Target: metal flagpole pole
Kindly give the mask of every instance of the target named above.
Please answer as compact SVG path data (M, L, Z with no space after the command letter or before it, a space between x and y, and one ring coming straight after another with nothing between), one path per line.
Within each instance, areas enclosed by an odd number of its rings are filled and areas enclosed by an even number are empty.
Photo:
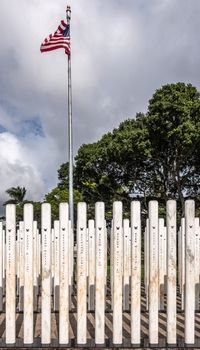
M72 54L68 55L68 150L69 170L69 218L71 222L72 229L74 229L74 215L73 194L73 150L72 119L72 94L71 73L71 55ZM70 6L67 6L66 13L67 24L70 25L71 15L71 10Z

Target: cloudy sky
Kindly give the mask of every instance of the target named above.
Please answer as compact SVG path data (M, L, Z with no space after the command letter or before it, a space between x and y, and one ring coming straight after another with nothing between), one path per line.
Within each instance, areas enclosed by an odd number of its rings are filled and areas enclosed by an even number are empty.
M168 83L181 81L190 82L200 90L200 37L199 33L200 23L200 0L71 0L72 12L71 28L72 44L73 121L74 129L74 154L81 144L95 141L108 131L118 126L121 121L129 117L134 117L137 111L146 111L148 102L156 88ZM41 54L40 45L44 38L56 30L60 20L65 17L66 0L0 0L0 19L1 39L0 63L0 205L6 199L5 190L12 186L26 186L28 199L41 200L45 193L57 185L57 170L60 164L67 160L67 57L62 50Z

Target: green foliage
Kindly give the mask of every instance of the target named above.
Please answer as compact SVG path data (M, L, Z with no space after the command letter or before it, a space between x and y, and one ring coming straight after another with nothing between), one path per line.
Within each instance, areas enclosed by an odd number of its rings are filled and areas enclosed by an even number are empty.
M12 187L6 190L6 192L10 197L10 199L5 202L4 205L9 204L18 204L23 203L26 194L26 190L25 187L22 187L18 186L16 187Z
M79 149L76 158L76 166L75 171L76 187L82 192L84 200L90 203L100 200L105 201L108 213L111 209L111 203L115 200L123 200L125 209L129 210L129 205L132 198L141 198L145 210L147 210L147 199L158 199L164 207L166 199L175 198L178 202L178 208L183 212L184 197L198 194L200 182L200 158L198 152L200 144L200 93L190 84L178 83L166 85L156 91L149 103L147 114L138 113L135 119L129 119L120 124L118 128L104 135L98 142L82 145Z
M156 194L158 186L159 187L162 198L174 198L178 200L183 212L183 207L184 197L194 194L198 194L198 190L200 183L200 159L198 153L200 142L200 122L199 118L200 106L200 95L195 87L190 84L178 83L163 86L161 89L157 90L150 101L146 120L146 124L149 134L149 139L151 146L151 176L156 179L150 184Z
M63 202L68 202L69 194L67 189L64 189L57 187L50 192L46 195L45 196L45 202L47 202L51 204L52 221L53 220L58 220L59 218L59 204ZM77 190L74 190L74 203L76 208L77 203L81 201L82 201L82 197L81 193Z
M122 200L124 207L124 217L130 217L130 201L136 198L141 200L143 215L147 212L149 199L159 199L160 207L160 215L165 217L165 201L172 198L177 200L179 215L178 220L184 213L184 199L188 197L196 199L198 204L200 200L200 158L199 154L200 144L200 93L190 84L178 83L176 84L168 84L157 90L149 102L147 114L138 113L135 118L127 119L111 132L104 135L96 142L89 144L83 144L79 149L75 158L74 175L74 196L75 210L78 201L86 201L88 205L88 218L94 218L94 203L98 201L104 201L106 206L106 218L111 221L112 213L112 203L116 200ZM58 170L58 186L45 196L45 200L51 204L53 220L59 218L59 203L68 201L68 192L69 180L68 176L69 164L64 162ZM11 199L5 203L17 203L18 218L22 218L22 205L24 201L26 190L20 186L6 190ZM36 218L40 218L40 203L33 203Z

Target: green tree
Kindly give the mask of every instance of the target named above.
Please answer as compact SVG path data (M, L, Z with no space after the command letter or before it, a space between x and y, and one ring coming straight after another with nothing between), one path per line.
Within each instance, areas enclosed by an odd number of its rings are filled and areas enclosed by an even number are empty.
M190 84L178 83L166 85L156 91L149 103L147 114L137 114L136 118L127 120L120 124L118 128L105 135L98 142L81 146L76 157L76 185L83 193L84 199L89 202L101 200L111 204L112 200L121 199L128 207L131 198L139 196L147 209L147 199L158 199L164 206L166 199L173 198L178 199L178 204L183 213L184 207L184 197L198 194L200 182L200 158L198 153L200 144L200 95L196 88Z
M10 199L9 199L3 204L4 206L8 204L16 204L16 217L17 221L23 220L23 206L25 202L26 189L23 187L18 186L16 187L12 187L6 190L6 192L10 197Z
M26 191L25 187L22 187L18 186L16 187L12 187L6 190L6 192L10 197L10 199L5 202L4 205L9 204L19 204L23 203L24 199L25 199Z
M44 201L50 203L51 205L52 220L58 220L59 218L59 204L63 202L68 202L69 196L68 190L66 189L62 189L58 187L55 188L47 194L46 193ZM82 197L81 193L77 190L74 190L74 197L75 213L76 216L76 206L78 202L82 201Z
M158 196L165 199L172 198L177 199L183 213L184 210L184 197L198 194L200 183L200 159L199 155L200 137L200 95L196 88L190 84L178 83L166 85L156 91L149 103L148 111L146 119L146 127L148 130L149 139L151 146L151 168L152 166L151 176L155 179L151 185Z

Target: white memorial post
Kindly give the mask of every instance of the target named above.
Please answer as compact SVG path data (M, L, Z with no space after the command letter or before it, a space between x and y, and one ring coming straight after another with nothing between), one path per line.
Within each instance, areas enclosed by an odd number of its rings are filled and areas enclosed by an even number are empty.
M40 248L41 248L40 241L40 237L41 235L39 234L39 230L37 227L37 260L36 265L37 263L37 270L36 268L37 274L37 295L39 295L40 289L40 257L41 253Z
M89 220L88 222L89 246L88 250L89 252L89 270L88 297L88 309L92 311L94 311L95 303L95 237L94 220Z
M144 287L145 293L146 295L147 285L147 229L145 225L144 232Z
M178 233L178 240L177 244L178 248L177 255L178 253L178 285L180 290L181 288L181 229L179 226Z
M42 344L50 344L51 340L51 207L49 203L42 203L42 227L41 231L42 235L42 302L41 307L42 311L41 318L41 340Z
M150 235L149 224L149 218L147 218L146 221L146 252L145 257L146 255L145 262L146 266L145 270L146 272L145 283L146 301L146 309L148 312L149 306L149 279L150 263L150 257L149 253L150 245L149 239Z
M19 229L17 229L16 234L15 251L15 257L16 273L16 294L18 298L19 296Z
M5 231L3 228L3 296L5 295L6 279L6 251L5 236Z
M167 228L168 227L164 226L164 238L163 243L164 259L164 291L166 294L167 290Z
M73 263L74 249L74 245L73 228L71 226L71 221L70 219L68 223L69 225L69 310L71 310L72 305L72 301L71 296L72 298L73 284Z
M60 290L59 297L59 344L65 345L69 343L69 254L69 208L68 203L61 203L59 209L59 214L60 244L60 263L59 286Z
M54 260L55 258L54 265L54 311L58 311L59 309L59 249L60 251L59 244L59 222L60 221L56 220L54 222Z
M168 200L167 203L167 341L168 345L176 345L176 200Z
M105 219L105 223L104 236L105 234L104 241L104 271L105 287L105 306L106 308L106 303L107 287L107 228L106 221Z
M199 310L199 294L200 290L199 285L199 275L200 271L199 256L199 223L199 219L197 216L195 219L195 310Z
M96 277L95 294L95 343L103 345L105 342L105 316L104 312L105 306L105 287L104 264L104 248L105 242L104 244L105 235L104 231L105 227L105 207L103 202L97 202L95 205L95 227L96 249L96 274L95 272Z
M24 272L24 344L33 344L33 204L25 204L24 207L24 265L25 263Z
M165 255L164 252L164 220L163 218L159 218L159 290L160 298L159 296L160 302L160 310L164 310L164 275L165 277L164 264Z
M181 295L181 309L184 310L185 308L185 218L182 218L181 221L181 289L180 287Z
M40 235L38 231L38 295L40 290L41 284L41 233Z
M114 283L113 287L114 291L113 296L113 344L122 344L122 270L123 248L122 243L123 245L122 234L122 202L117 202L117 201L113 203L113 261L114 265L113 266L114 271L113 276L113 283Z
M54 228L52 228L51 233L51 294L55 293L54 292L54 282L55 268L55 264L54 266L55 262L54 253L55 252L54 245L55 235Z
M111 298L111 310L113 310L113 219L111 223L110 240L110 282Z
M15 269L15 247L16 225L16 208L14 204L7 204L6 207L6 344L14 344L16 340L16 325L15 321L16 313L16 302Z
M129 219L124 219L123 222L123 309L124 311L128 311L129 309L129 296L130 288L129 282L130 265L129 267L130 261L130 235L129 230L130 232L129 223Z
M140 311L141 305L141 216L140 201L133 201L131 204L131 222L132 240L131 238L132 244L132 264L131 287L131 343L135 345L140 345L141 327L141 315Z
M77 224L77 344L86 344L87 340L87 272L86 249L86 226L87 214L86 203L78 203L77 213L78 217Z
M19 252L20 256L19 261L19 311L21 311L23 310L24 298L24 223L25 222L21 221L19 223L19 240L20 238L19 245Z
M149 262L149 341L152 346L158 344L158 311L159 303L158 269L158 201L150 201L149 204Z
M3 225L1 221L0 224L0 311L3 311Z
M34 302L34 311L36 311L37 307L37 273L37 221L34 221L33 224L33 284Z
M194 266L195 260L195 205L193 200L187 200L185 203L185 343L188 345L193 345L195 341L195 264Z

